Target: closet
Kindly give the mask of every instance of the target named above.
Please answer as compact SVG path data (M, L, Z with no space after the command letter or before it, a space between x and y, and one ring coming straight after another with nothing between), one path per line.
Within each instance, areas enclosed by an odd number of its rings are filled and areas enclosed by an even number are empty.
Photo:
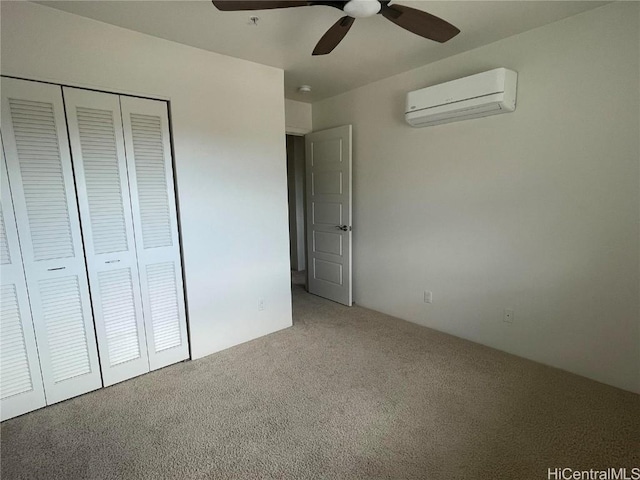
M165 102L14 79L2 78L2 220L1 391L3 420L185 359L189 357L167 108Z

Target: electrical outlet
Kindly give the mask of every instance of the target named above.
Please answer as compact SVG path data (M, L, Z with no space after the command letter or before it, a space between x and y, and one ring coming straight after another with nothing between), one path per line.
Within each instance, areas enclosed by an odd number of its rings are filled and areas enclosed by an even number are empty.
M514 320L514 311L515 310L506 308L505 310L504 308L504 314L503 321L507 323L512 324Z
M265 300L263 299L259 299L258 302L258 311L264 311L265 309Z
M429 304L433 303L432 300L432 292L430 291L425 291L424 294L424 303L429 303Z

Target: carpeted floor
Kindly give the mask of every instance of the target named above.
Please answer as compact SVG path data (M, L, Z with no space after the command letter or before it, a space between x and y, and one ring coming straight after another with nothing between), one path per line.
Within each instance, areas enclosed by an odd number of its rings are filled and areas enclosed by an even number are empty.
M2 480L25 479L428 479L547 479L547 469L555 467L582 469L640 465L640 396L623 391L361 308L347 308L305 293L300 285L294 285L294 327L202 359L174 366L7 421L1 426Z

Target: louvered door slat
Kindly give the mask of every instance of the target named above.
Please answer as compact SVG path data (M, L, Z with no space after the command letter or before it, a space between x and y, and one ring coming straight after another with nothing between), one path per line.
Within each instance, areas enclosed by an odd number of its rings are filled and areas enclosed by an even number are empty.
M182 342L180 328L180 316L177 291L175 283L175 270L173 261L159 264L148 265L146 269L151 313L151 320L153 327L156 352L160 352L168 348L178 347Z
M149 371L142 304L135 248L120 106L118 96L64 87L64 92L71 145L79 194L79 199L89 275L104 385L110 385Z
M136 236L136 249L138 256L150 365L152 370L186 359L189 355L182 279L171 153L166 102L121 97L122 116L125 134L125 140Z
M61 89L53 85L2 78L2 117L3 135L21 245L43 381L48 403L53 403L101 387L101 381L78 214Z
M115 366L125 362L141 358L135 306L134 292L130 269L122 269L102 272L98 275L100 287L103 313L110 363Z
M1 195L0 216L0 246L2 270L0 277L0 414L2 421L45 405L45 393L40 370L32 317L28 302L28 295L12 201L5 162L4 153L0 147L1 160L0 171L0 191Z
M118 161L113 115L112 111L95 109L77 106L76 111L84 169L87 174L85 178L94 243L94 250L96 254L124 251L128 250L128 246L123 207L121 183ZM101 166L100 175L93 175L95 166ZM112 206L108 211L101 207L107 205ZM103 148L95 149L96 144Z
M11 256L7 239L7 235L6 233L4 215L0 209L0 264L4 265L11 264Z
M30 116L30 111L19 108L25 101L17 102L10 97L9 102L14 131L14 136L22 174L22 181L33 246L34 260L43 260L73 257L75 253L72 236L59 147L54 114L52 103L31 101L29 105L34 110L42 112L38 117ZM54 212L57 218L46 220L33 217L33 213L38 211L41 202L46 202L50 208L57 206ZM59 242L59 247L53 251L49 249L48 237L55 235ZM46 169L35 169L32 164L34 157L49 168Z
M131 130L139 199L143 244L145 248L154 248L172 245L171 222L165 163L165 155L161 127L161 117L132 113L130 114Z
M1 353L1 367L0 371L1 379L1 395L3 399L20 393L31 391L33 387L28 361L23 329L20 314L16 289L14 284L4 284L1 288L0 308L2 312L1 325L2 332Z

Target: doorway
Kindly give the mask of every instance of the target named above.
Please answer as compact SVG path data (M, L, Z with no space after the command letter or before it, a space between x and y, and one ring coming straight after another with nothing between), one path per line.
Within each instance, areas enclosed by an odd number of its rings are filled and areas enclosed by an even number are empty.
M286 135L287 180L288 192L289 218L290 256L292 288L306 288L307 281L306 268L306 242L305 227L306 223L305 214L305 141L303 136Z
M291 276L293 287L303 288L308 292L348 306L352 305L352 125L344 125L308 134L304 137L286 135L288 191Z

